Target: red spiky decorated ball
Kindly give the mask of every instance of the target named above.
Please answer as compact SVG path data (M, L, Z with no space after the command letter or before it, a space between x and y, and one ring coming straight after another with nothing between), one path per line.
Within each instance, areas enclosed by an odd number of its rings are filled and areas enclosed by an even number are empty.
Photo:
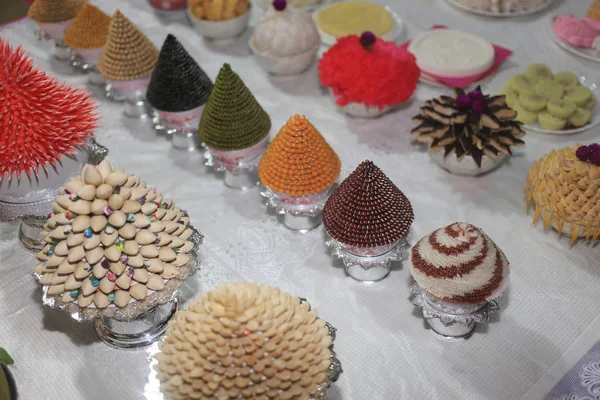
M9 181L15 172L18 179L24 171L28 176L37 175L40 167L47 171L48 165L56 166L59 158L64 154L76 154L75 146L86 145L85 139L93 137L92 133L97 127L98 116L95 112L97 107L86 90L74 88L65 84L61 84L54 78L34 67L33 60L26 55L21 47L14 49L0 37L0 181L7 173Z

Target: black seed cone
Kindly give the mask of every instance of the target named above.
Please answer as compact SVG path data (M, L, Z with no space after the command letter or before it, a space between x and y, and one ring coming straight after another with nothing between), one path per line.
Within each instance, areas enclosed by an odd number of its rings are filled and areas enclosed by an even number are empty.
M231 68L229 64L224 64L217 77L214 88L204 109L199 127L200 140L210 148L223 151L231 151L245 149L256 145L268 135L271 127L271 121L269 117L237 74Z
M206 103L213 87L212 81L172 34L168 34L162 46L156 67L152 75L147 91L147 100L152 106L161 111L178 112L191 110Z

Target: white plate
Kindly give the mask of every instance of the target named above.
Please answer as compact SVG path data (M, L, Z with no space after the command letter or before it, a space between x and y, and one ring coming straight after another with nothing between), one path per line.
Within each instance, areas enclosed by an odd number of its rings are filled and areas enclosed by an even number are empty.
M385 40L395 42L399 38L402 33L404 28L404 24L402 20L397 13L394 12L390 7L386 6L385 10L391 14L395 23L391 30L385 34L379 37ZM337 42L337 38L323 31L319 28L317 23L317 27L321 38L321 43L327 46L331 46ZM322 8L312 14L312 15L316 25L316 15L324 8Z
M565 135L581 133L594 127L600 123L600 101L598 101L591 111L592 113L592 119L588 125L575 129L553 131L541 128L538 123L532 124L526 124L522 127L526 130L540 133L556 135ZM580 81L582 86L589 88L598 100L600 99L600 86L585 77L581 76Z
M437 79L423 72L422 71L419 78L419 82L432 86L436 87L445 88L454 88L454 86L445 84L441 82ZM489 80L495 76L499 68L500 67L496 67L491 69L491 70L478 80L471 83L466 87L471 87L481 85Z
M307 6L301 7L291 7L294 9L305 10L303 11L312 12L322 7L325 7L334 3L339 0L322 0L315 4ZM256 5L264 10L266 10L270 8L272 4L272 0L268 0L270 1L268 3L263 0L255 0Z
M494 12L482 10L471 8L459 3L455 0L445 0L450 4L455 7L465 11L480 15L499 18L518 17L530 15L538 13L546 9L551 5L553 0L547 0L538 7L528 10L517 12Z
M549 26L550 35L555 43L560 47L569 52L583 58L596 62L600 62L600 50L594 50L596 49L578 47L571 44L558 37L555 33L552 28L554 21L557 16L554 16L551 21L550 28Z

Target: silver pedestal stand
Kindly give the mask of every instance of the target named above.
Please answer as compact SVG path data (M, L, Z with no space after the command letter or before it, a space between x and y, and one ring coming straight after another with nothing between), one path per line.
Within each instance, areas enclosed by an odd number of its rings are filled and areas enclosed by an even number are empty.
M483 303L475 304L464 304L445 301L432 295L421 288L417 283L413 283L409 288L412 295L412 303L416 306L422 309L423 315L428 324L437 335L442 338L447 340L466 338L470 336L475 329L477 323L487 323L489 319L489 314L499 311L498 303L494 300Z
M209 148L205 155L205 165L212 168L216 171L225 173L224 181L226 186L235 189L247 190L257 186L260 182L258 176L257 169L258 165L267 145L267 137L256 145L246 149L228 152L218 152Z
M411 247L405 237L397 242L390 245L371 248L353 248L337 241L334 239L326 242L326 245L332 249L332 256L341 259L349 276L356 280L367 283L373 283L382 280L388 276L391 270L391 261L400 261L405 257L405 251Z
M260 193L266 200L267 207L273 208L279 216L279 220L289 229L297 232L304 233L316 228L322 223L322 210L329 196L336 186L336 185L320 193L311 196L295 197L275 192L267 187Z
M108 149L91 139L87 147L78 147L77 155L64 155L57 164L59 168L49 168L47 174L41 174L37 177L30 179L26 176L21 176L20 180L15 177L10 181L4 178L0 183L0 221L7 221L21 218L18 235L23 246L29 250L36 252L42 249L41 236L43 226L52 210L52 204L57 196L59 188L72 176L77 175L86 163L96 164L102 161L108 153Z

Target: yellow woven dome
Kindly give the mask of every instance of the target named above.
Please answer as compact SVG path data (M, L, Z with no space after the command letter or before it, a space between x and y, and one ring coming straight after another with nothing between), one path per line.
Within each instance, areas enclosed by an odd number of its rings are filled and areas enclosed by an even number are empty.
M571 244L579 237L583 237L587 240L597 240L600 235L600 167L587 162L580 161L575 154L580 145L574 147L553 151L534 164L529 173L525 189L527 210L532 204L535 208L534 225L541 217L544 222L544 229L554 226L560 234L567 233L571 238Z
M595 19L596 20L600 21L600 0L595 0L591 5L587 12L586 17Z

